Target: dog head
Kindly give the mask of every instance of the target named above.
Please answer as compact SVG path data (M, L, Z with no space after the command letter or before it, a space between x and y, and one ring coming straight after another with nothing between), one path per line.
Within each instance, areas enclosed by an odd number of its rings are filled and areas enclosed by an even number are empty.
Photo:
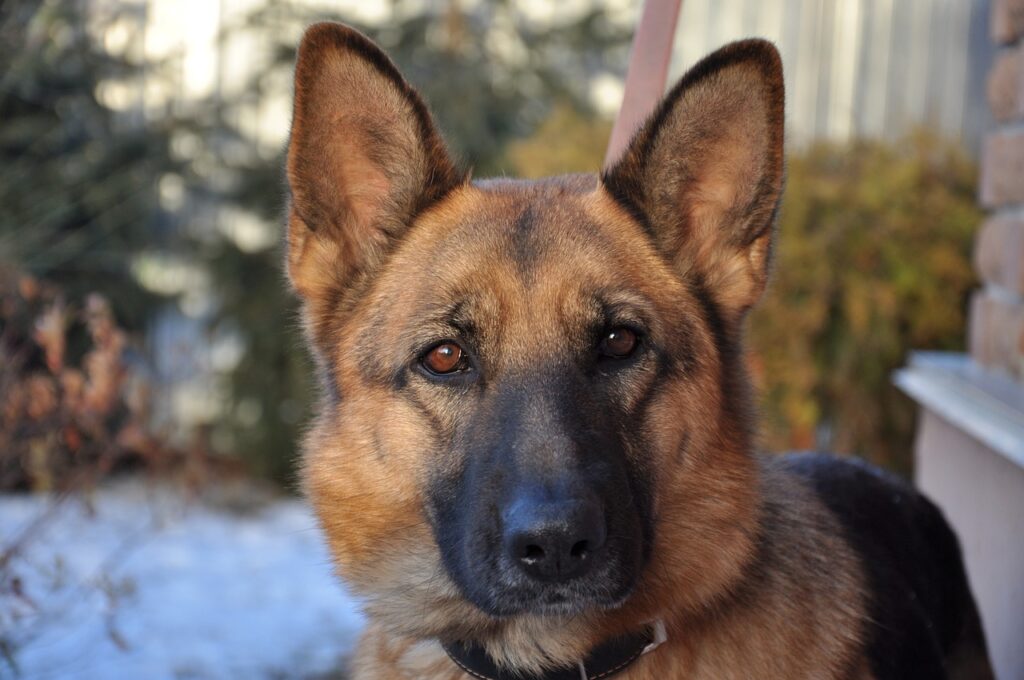
M668 94L618 162L601 176L573 176L540 181L468 181L451 160L424 104L383 53L359 33L338 24L320 24L308 29L298 53L293 124L287 166L290 191L287 267L290 280L302 300L308 340L321 370L326 395L305 444L304 480L342 574L378 622L404 634L501 639L501 653L515 654L517 641L550 657L575 653L588 639L655 617L664 607L703 607L735 579L752 549L757 497L739 340L743 318L765 287L782 176L783 104L781 68L776 49L761 40L732 44L698 64ZM566 634L578 642L545 649Z

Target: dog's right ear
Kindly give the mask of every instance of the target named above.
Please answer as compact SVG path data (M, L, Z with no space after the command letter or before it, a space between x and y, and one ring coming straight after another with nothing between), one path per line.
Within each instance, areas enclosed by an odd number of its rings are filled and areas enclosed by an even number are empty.
M308 305L335 303L359 278L372 273L396 239L404 233L415 214L464 180L451 160L423 102L383 52L361 33L339 23L319 23L308 28L299 47L296 67L294 112L287 158L287 176L291 197L288 220L287 268L290 281Z

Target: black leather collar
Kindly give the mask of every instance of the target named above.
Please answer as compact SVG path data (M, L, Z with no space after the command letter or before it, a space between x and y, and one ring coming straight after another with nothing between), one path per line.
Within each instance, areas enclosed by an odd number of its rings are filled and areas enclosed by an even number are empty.
M544 673L528 674L498 667L480 646L474 643L458 642L442 645L453 662L472 677L482 680L597 680L611 677L626 668L642 655L665 641L665 627L660 621L646 626L639 632L611 639L595 648L582 660L572 666L553 669Z

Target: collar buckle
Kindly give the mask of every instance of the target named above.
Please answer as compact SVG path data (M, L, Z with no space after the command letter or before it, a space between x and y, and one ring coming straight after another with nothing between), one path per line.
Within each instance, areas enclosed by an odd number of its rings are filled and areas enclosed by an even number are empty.
M652 641L643 648L640 655L644 655L652 651L667 641L667 631L663 620L659 619L651 623Z

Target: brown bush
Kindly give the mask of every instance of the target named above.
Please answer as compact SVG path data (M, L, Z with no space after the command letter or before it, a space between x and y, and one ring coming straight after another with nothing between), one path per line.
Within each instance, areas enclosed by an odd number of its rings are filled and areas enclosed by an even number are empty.
M128 362L128 335L118 326L107 300L91 294L78 306L68 303L54 286L9 271L0 273L0 489L61 490L98 479L111 470L130 463L162 467L183 456L163 443L151 426L149 388L139 371Z
M923 132L895 144L865 141L847 145L823 144L789 156L787 186L780 215L774 277L764 300L752 315L748 345L762 397L764 444L770 450L821 448L860 455L902 472L909 472L915 407L892 386L891 373L905 362L909 350L962 350L965 338L965 312L968 293L976 284L970 258L973 235L982 217L976 202L976 168L957 147Z

